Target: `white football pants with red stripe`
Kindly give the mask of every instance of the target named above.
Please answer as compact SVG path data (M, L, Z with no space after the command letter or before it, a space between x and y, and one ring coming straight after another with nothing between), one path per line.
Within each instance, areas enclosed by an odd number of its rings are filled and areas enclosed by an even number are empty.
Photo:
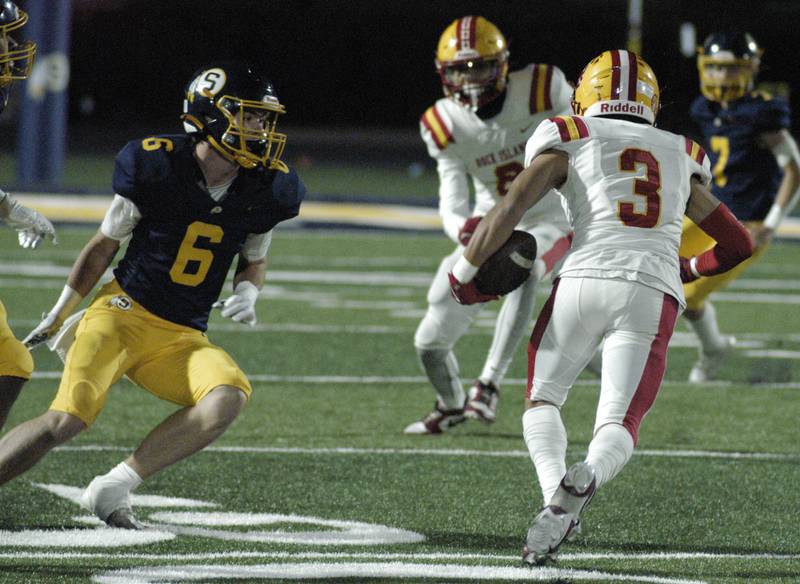
M529 345L529 365L527 399L552 403L559 407L563 405L574 382L603 340L601 388L594 427L595 431L609 423L621 424L628 430L636 444L640 423L654 402L661 384L666 364L667 347L679 312L679 305L675 298L658 290L634 281L600 278L566 277L556 280L550 297L538 317Z

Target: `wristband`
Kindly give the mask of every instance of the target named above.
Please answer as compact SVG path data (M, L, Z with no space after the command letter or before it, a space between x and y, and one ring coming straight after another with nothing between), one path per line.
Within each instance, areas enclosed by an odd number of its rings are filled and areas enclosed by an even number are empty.
M84 297L68 285L65 286L58 300L50 312L50 314L56 314L60 317L64 318L73 312L75 308L79 305L83 298Z
M783 211L779 205L776 203L772 205L772 206L763 222L763 226L772 230L776 230L781 221L783 217Z
M689 261L689 267L690 271L694 276L698 278L702 277L702 274L700 274L697 268L697 256L693 256Z
M480 268L473 265L462 255L459 258L452 270L453 275L461 284L465 284L472 280Z

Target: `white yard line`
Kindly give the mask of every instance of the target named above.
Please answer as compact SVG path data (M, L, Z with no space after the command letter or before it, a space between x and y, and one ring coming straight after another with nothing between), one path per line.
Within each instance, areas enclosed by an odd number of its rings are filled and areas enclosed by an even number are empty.
M318 448L284 447L230 446L208 446L203 452L245 453L250 454L270 454L345 455L430 456L508 458L529 458L529 452L520 450L500 451L457 449L395 448L364 448L342 447ZM800 461L800 454L755 452L730 452L695 450L643 450L634 450L634 456L647 457L688 458L705 458L743 460L786 461ZM130 451L130 446L90 445L63 446L57 447L56 451L72 452L97 451ZM584 452L581 450L569 450L573 454Z

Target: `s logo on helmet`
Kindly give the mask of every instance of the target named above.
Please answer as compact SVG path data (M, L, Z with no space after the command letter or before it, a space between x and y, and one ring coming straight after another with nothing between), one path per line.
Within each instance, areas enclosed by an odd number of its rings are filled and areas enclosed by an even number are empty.
M213 68L205 71L195 78L188 88L188 100L193 101L196 92L211 98L218 94L225 86L227 79L225 71L220 68Z

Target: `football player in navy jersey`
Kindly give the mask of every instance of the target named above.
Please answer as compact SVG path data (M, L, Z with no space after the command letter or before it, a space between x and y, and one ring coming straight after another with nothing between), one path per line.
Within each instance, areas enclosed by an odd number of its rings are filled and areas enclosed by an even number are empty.
M9 0L0 0L0 114L6 107L12 81L27 78L31 72L37 45L32 41L17 42L10 34L23 28L29 16ZM26 381L30 378L33 368L33 360L23 344L16 339L7 323L5 307L0 300L0 427L1 429L11 408ZM11 196L0 189L0 219L18 232L19 244L25 248L36 248L45 237L55 241L55 231L50 221L36 211L22 205Z
M743 32L725 32L710 35L699 49L697 62L702 94L691 105L690 114L702 131L705 147L711 160L713 177L713 194L723 202L748 229L754 240L755 250L752 257L727 273L711 277L703 277L685 286L687 308L684 313L700 340L700 356L690 373L689 382L699 383L714 379L720 367L733 348L734 338L720 333L713 305L706 298L738 277L763 255L779 224L797 203L800 183L800 157L796 143L789 133L790 109L786 100L753 90L763 52L751 35ZM687 218L684 223L681 256L691 257L713 246L714 242Z
M294 170L280 160L287 136L276 131L277 117L285 112L270 82L248 65L222 61L199 70L187 88L182 119L187 134L154 136L128 143L117 156L113 184L116 194L97 234L84 247L55 306L24 341L31 348L53 336L109 266L124 239L131 238L126 253L114 270L114 279L101 288L76 327L75 339L66 356L64 372L57 395L46 413L13 429L0 442L0 485L33 466L47 452L90 426L102 410L110 388L123 374L157 397L184 406L151 431L132 455L108 473L94 479L83 494L83 504L110 525L131 528L139 527L130 507L129 493L149 476L205 447L222 434L238 415L253 390L245 375L225 351L211 343L204 333L211 309L220 306L222 315L253 326L256 321L255 303L264 280L267 253L274 225L296 216L306 189ZM234 258L238 260L231 297L217 301Z

